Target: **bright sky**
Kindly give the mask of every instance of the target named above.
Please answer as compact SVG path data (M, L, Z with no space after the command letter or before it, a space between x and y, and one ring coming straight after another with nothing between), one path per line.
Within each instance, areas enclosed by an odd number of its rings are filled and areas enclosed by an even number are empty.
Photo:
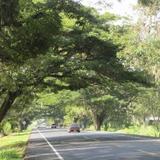
M120 2L117 0L101 0L102 1L104 2L102 3L98 3L100 0L85 0L81 0L82 4L86 5L87 6L94 7L100 11L102 13L107 11L123 16L128 16L133 18L134 19L136 18L137 20L138 15L136 11L134 10L134 6L136 5L138 0L121 0L121 2ZM107 6L108 1L111 5L112 4L109 8L109 6Z

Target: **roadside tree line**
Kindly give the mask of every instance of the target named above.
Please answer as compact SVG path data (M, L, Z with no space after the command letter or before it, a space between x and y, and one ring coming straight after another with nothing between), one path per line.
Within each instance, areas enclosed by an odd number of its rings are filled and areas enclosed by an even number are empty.
M135 29L140 26L133 26L131 23L126 26L115 26L108 22L116 21L119 17L108 13L100 16L95 9L86 7L77 2L70 0L63 1L55 0L41 1L41 2L29 0L11 0L13 1L0 0L0 64L0 122L10 121L13 128L17 127L24 128L23 121L29 123L40 115L49 117L49 111L55 115L56 111L62 116L64 112L63 108L68 102L61 104L59 109L55 104L48 104L47 109L40 108L37 104L39 97L42 93L48 94L66 90L77 91L81 96L76 100L81 106L81 102L90 113L97 130L99 130L106 119L110 120L114 117L118 117L127 124L133 112L133 102L145 88L149 88L159 84L156 78L158 77L158 61L154 61L158 53L158 38L151 42L149 40L150 47L146 46L146 41L138 38L141 34ZM145 4L142 1L143 7L153 7L153 2ZM130 34L133 27L135 28L133 34ZM157 67L154 71L149 69L153 67ZM146 60L151 63L146 66ZM156 56L152 59L148 57ZM157 62L156 66L152 65Z

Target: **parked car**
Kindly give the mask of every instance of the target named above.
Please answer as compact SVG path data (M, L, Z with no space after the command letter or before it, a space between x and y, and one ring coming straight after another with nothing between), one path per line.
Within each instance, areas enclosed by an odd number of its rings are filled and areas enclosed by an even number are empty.
M69 133L74 132L80 132L80 127L77 123L73 123L73 125L72 123L69 129Z
M52 128L57 128L57 125L56 124L52 124L51 127Z

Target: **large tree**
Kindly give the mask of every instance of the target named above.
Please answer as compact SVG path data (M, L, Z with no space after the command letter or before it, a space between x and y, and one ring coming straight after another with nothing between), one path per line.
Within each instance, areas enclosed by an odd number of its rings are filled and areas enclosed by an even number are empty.
M105 123L106 127L110 122L114 122L118 123L119 122L124 125L128 123L129 124L130 123L129 118L131 118L131 115L134 108L132 108L132 103L138 95L137 93L140 92L140 85L128 81L128 82L122 81L121 82L110 80L105 80L105 84L104 82L103 85L93 85L81 90L81 100L80 98L81 103L91 114L93 119L94 125L96 130L100 130L105 121L106 125Z
M130 81L145 82L143 78L139 78L137 75L133 74L134 70L129 70L125 69L121 60L117 58L116 54L122 47L121 43L116 42L116 38L113 33L111 34L108 21L112 19L109 15L108 19L101 16L93 9L87 8L78 3L71 0L62 1L58 0L51 0L39 2L28 0L11 1L8 4L3 0L0 4L8 5L7 6L8 11L13 2L19 2L13 4L18 6L11 10L14 14L14 18L12 17L5 23L5 14L1 14L0 46L0 63L1 67L0 74L1 79L0 86L0 93L2 101L0 108L0 123L4 118L8 111L12 106L18 97L24 95L25 91L38 92L45 90L49 92L55 92L62 89L77 89L84 88L92 84L96 85L101 84L103 79L110 78L115 81ZM123 30L120 30L117 33L119 37Z
M95 76L95 72L99 72L102 67L98 63L104 62L109 62L112 58L116 58L117 45L114 45L110 39L104 39L98 36L103 31L107 31L107 27L103 27L100 19L91 14L91 10L77 3L70 0L64 1L49 1L41 3L34 3L30 0L28 1L20 0L18 4L18 8L10 11L14 13L14 22L12 17L6 22L4 22L6 14L1 14L1 19L0 42L1 46L0 51L0 60L1 69L0 74L1 78L0 87L1 97L3 102L0 107L0 120L1 122L16 99L16 98L25 93L25 90L29 90L33 92L39 91L43 89L47 89L49 85L52 91L53 91L65 88L76 89L87 86L91 83L95 83L99 79ZM14 1L7 4L5 1L1 1L1 5L7 5L8 11ZM65 24L65 19L66 21L72 25Z

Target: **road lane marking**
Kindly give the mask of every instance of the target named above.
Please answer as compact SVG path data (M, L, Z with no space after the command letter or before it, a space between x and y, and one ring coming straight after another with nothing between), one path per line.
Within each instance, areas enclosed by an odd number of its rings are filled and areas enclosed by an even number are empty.
M77 148L63 149L58 149L59 152L71 151L78 150L85 150L98 149L102 149L107 148L105 146L103 147L87 147L81 148ZM109 147L109 146L108 145L108 147Z
M51 144L47 139L40 131L39 129L38 131L39 133L44 139L50 147L60 160L64 160L64 159L57 151Z
M145 151L140 149L139 151L138 149L138 151L150 156L160 157L160 153L155 152Z
M89 140L98 141L100 141L95 138L93 138L88 136L84 136L83 135L84 139Z

